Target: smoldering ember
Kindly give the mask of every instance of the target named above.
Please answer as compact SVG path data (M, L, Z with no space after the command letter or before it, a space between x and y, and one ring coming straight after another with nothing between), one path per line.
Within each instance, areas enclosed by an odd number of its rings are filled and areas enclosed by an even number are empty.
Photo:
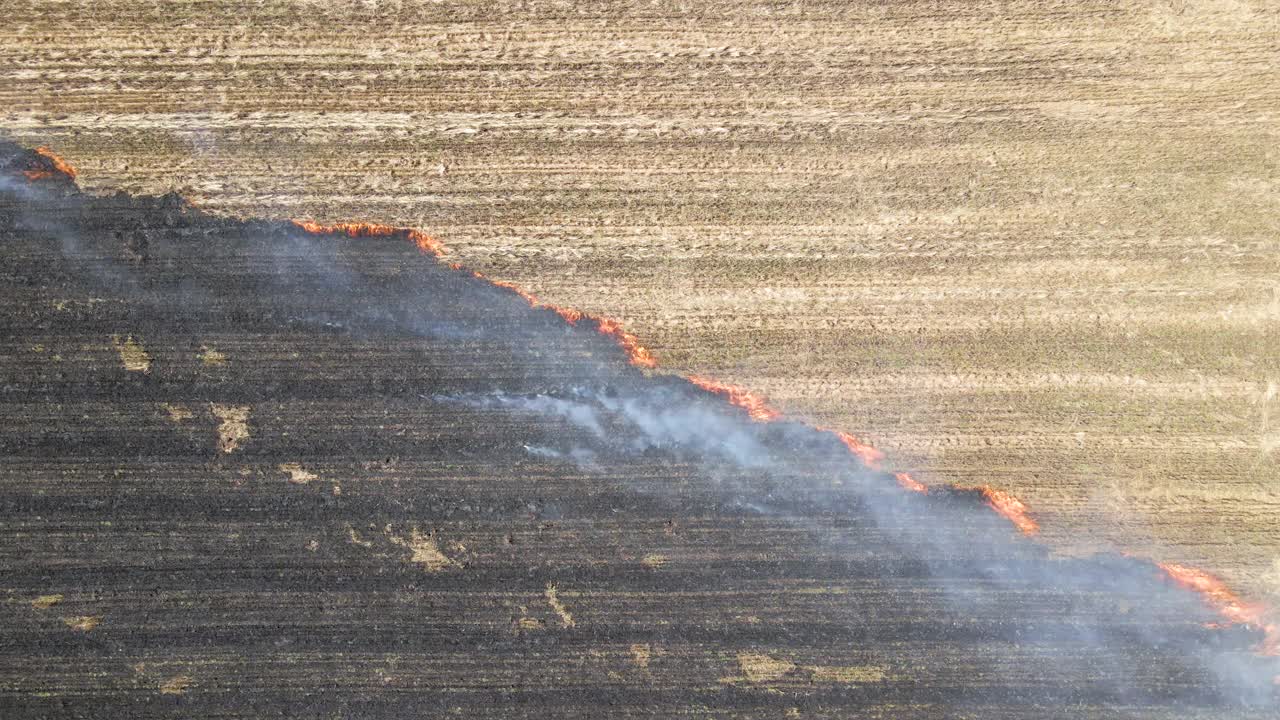
M1036 540L1035 510L997 489L930 487L884 469L878 452L843 431L790 421L744 388L664 373L639 339L611 320L545 304L519 288L493 281L449 261L446 238L381 226L226 220L206 215L179 197L83 194L68 161L6 143L0 150L0 225L4 314L2 467L4 636L1 702L5 717L602 717L707 717L1274 718L1277 638L1274 616L1198 570L1125 555L1061 556Z

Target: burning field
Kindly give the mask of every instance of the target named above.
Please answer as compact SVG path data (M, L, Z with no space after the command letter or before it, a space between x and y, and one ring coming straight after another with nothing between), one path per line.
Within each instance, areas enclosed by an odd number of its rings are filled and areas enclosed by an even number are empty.
M1062 553L1087 554L1113 547L1209 572L1249 597L1280 605L1280 211L1274 146L1279 133L1280 4L1270 0L728 0L570 3L557 0L305 0L168 2L7 0L0 30L0 125L4 137L32 148L46 145L73 162L80 186L98 193L179 194L216 216L330 224L349 221L422 228L447 241L450 260L554 304L619 321L667 371L748 389L786 416L851 433L889 456L883 466L924 485L991 486L1030 506L1041 537Z
M427 232L359 223L226 219L207 214L176 195L86 194L70 164L49 151L0 145L0 246L7 349L0 357L6 423L0 428L3 577L0 703L13 717L509 717L1274 718L1279 668L1277 616L1199 568L1112 552L1063 555L1041 541L1035 509L999 484L923 484L854 433L792 419L751 390L710 377L666 372L639 336L611 318L559 306L475 270Z

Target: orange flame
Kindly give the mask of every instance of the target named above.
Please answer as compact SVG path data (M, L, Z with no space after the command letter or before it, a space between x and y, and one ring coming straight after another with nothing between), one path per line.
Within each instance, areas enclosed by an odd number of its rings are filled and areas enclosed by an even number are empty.
M782 417L780 412L768 406L762 398L742 387L723 383L703 376L690 375L685 378L693 384L707 391L724 397L728 402L745 410L750 418L758 422L768 422Z
M837 436L843 444L869 468L875 470L880 469L885 456L883 452L861 441L851 434L836 430L826 430Z
M612 319L588 314L578 310L547 303L513 283L489 278L477 271L470 271L473 276L510 291L522 298L532 307L550 309L573 326L584 320L594 323L599 333L612 337L627 355L631 364L645 368L657 368L658 362L649 349L643 346L638 337L623 328L620 322ZM326 225L310 221L293 220L294 225L314 234L343 233L353 237L388 236L404 232L424 251L439 257L447 251L438 240L419 231L376 224L351 222ZM724 383L702 376L687 376L690 382L708 391L725 397L728 402L747 411L749 418L759 422L768 422L779 419L783 414L765 403L763 399L745 388ZM883 452L861 441L851 434L836 430L824 430L833 434L870 469L880 469L885 458ZM904 489L925 494L927 487L902 472L894 474L897 481ZM458 264L450 264L455 270L462 270Z
M658 364L651 352L641 344L637 336L625 330L618 321L612 319L593 316L585 316L596 322L598 331L613 338L626 352L632 364L643 368L656 368Z
M618 321L545 302L513 283L488 278L480 272L470 271L473 276L515 293L532 307L550 309L572 326L585 320L593 323L599 333L612 337L627 355L631 364L642 368L655 368L658 364L651 352L643 346L635 335L625 330ZM341 223L330 225L294 220L297 226L315 234L344 233L352 237L388 236L403 233L423 251L440 258L447 252L441 241L417 230L367 223ZM759 422L769 422L781 418L781 413L770 407L757 395L744 388L719 382L702 376L688 376L688 381L722 397L732 404L746 410L750 418ZM1028 507L1019 499L1007 492L984 486L980 490L990 507L1008 519L1025 535L1036 535L1040 529L1038 523L1030 517ZM880 470L886 457L884 453L847 432L817 428L833 434L869 469ZM898 472L893 475L901 487L912 492L927 493L929 488L904 472ZM462 270L460 265L450 264L456 270Z
M1206 603L1231 622L1245 625L1261 630L1265 636L1257 650L1258 654L1266 656L1280 656L1280 625L1268 616L1268 608L1261 604L1245 602L1229 589L1222 580L1202 570L1174 563L1156 563L1175 583L1198 592L1202 595Z
M502 288L509 290L522 298L532 307L549 309L559 315L571 325L575 325L587 315L575 309L562 307L547 303L512 283L504 281L491 279L478 272L472 272L474 276Z
M1018 498L1005 491L996 489L989 486L981 486L978 490L982 493L990 507L1013 523L1023 534L1030 536L1039 533L1039 524L1029 516L1029 507Z
M352 238L371 237L386 237L402 234L409 238L422 251L438 257L445 255L448 251L441 241L418 230L363 222L343 222L327 225L310 221L292 220L293 224L313 234L345 234Z
M77 171L66 161L46 146L41 146L34 149L35 153L45 158L51 167L40 167L23 170L22 174L31 182L54 177L55 173L60 173L70 179L74 179L77 175Z
M928 494L928 487L916 480L906 472L895 472L895 478L900 486L909 491L924 494Z
M732 404L746 410L749 417L758 422L769 422L782 418L782 413L768 405L762 397L740 386L724 383L704 376L690 375L685 378L693 384L705 390L720 395ZM844 445L870 469L880 469L885 458L883 452L861 441L851 434L841 431L827 430L838 437ZM893 474L898 484L904 489L925 495L929 489L906 472L897 472Z
M623 349L632 365L644 368L657 368L657 361L650 351L644 347L635 335L625 330L617 320L589 314L576 309L559 306L542 301L534 295L509 282L491 279L478 272L471 272L474 276L515 293L529 303L531 307L548 309L559 315L568 323L575 326L581 321L585 320L595 324L598 333L611 337Z

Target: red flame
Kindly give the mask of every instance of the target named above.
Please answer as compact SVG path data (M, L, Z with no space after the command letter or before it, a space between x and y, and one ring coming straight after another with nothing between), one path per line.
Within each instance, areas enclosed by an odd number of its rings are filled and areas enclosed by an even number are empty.
M635 335L625 330L618 321L545 302L513 283L491 279L476 271L470 271L473 276L515 293L532 307L549 309L574 326L585 320L593 323L599 333L610 336L624 351L632 365L645 368L657 368L657 360ZM378 237L405 234L423 251L438 257L447 253L444 245L435 238L416 230L369 223L348 222L326 225L310 221L293 221L298 227L315 234L343 233L353 237ZM770 422L783 417L780 412L767 405L761 397L744 388L700 376L693 375L686 378L694 385L723 397L730 403L745 410L751 419L758 422ZM990 507L1009 520L1025 535L1036 535L1039 530L1038 523L1030 517L1027 505L1008 492L984 486L979 488ZM847 432L836 430L824 430L832 433L868 468L878 470L883 467L884 453ZM893 477L904 490L923 494L928 492L928 488L905 472L896 472ZM462 270L460 266L452 264L453 269Z
M1024 534L1030 536L1039 533L1039 524L1029 516L1029 507L1018 498L1005 491L996 489L989 486L982 486L977 488L983 495L988 505L1011 522Z
M409 238L422 251L440 258L448 252L442 242L433 237L415 229L389 226L371 223L353 222L343 222L327 225L310 221L292 220L294 224L312 234L345 234L353 238L368 237L384 237L402 234Z
M69 163L45 146L34 149L35 153L45 158L49 167L34 167L22 171L23 175L31 182L54 177L56 173L60 173L70 179L74 179L77 175L77 171Z
M585 316L596 322L598 331L613 338L626 352L632 364L643 368L656 368L658 364L651 352L640 343L638 337L622 328L621 324L617 321L612 319L593 316Z
M916 480L906 472L895 472L895 478L900 486L909 491L924 494L928 494L928 487Z
M835 430L826 430L837 436L843 444L869 468L875 470L880 469L885 458L884 453L868 444L864 443L854 436L846 432Z
M582 312L575 309L558 306L545 302L514 284L509 282L491 279L478 272L472 272L476 278L485 280L494 285L507 289L521 297L532 307L549 309L559 315L571 325L575 325L584 318L589 316Z
M763 398L743 387L721 382L704 376L690 375L685 378L700 388L722 396L730 403L745 410L750 418L758 422L768 422L782 418L782 413L768 405ZM870 469L880 469L885 458L883 452L861 441L850 433L834 430L826 430L833 434L856 456ZM896 472L894 476L899 485L907 490L925 495L929 489L906 472Z
M1178 585L1194 590L1201 594L1207 604L1232 623L1246 625L1263 631L1264 638L1257 650L1258 654L1268 656L1280 656L1280 626L1269 614L1268 608L1261 604L1245 602L1229 589L1222 580L1202 570L1174 563L1155 563Z
M548 309L559 315L568 323L575 326L581 321L585 320L595 324L597 332L610 337L623 349L632 365L645 368L657 368L657 362L651 352L641 344L637 337L623 328L620 322L612 319L593 315L574 309L555 305L541 300L532 294L509 282L490 279L478 272L472 272L474 276L511 291L529 303L531 307Z
M473 276L515 293L532 307L550 309L573 326L584 320L594 323L597 331L614 339L627 355L632 365L645 368L656 368L658 364L654 356L635 335L625 330L618 321L545 302L529 292L512 283L488 278L480 272L470 271ZM404 232L424 251L439 257L447 252L442 243L430 236L415 230L368 223L340 223L331 225L295 220L297 226L309 232L318 234L344 233L352 237L388 236ZM767 405L763 399L745 388L720 382L703 376L690 375L686 378L696 386L725 398L728 402L745 410L750 418L758 422L770 422L782 417L782 413ZM850 434L836 430L825 430L832 433L870 469L880 469L885 458L884 453ZM925 493L928 488L903 471L894 475L900 486L912 492ZM1023 509L1021 528L1028 522L1034 529L1035 523L1025 516L1025 505L1005 495Z
M720 382L703 376L690 375L685 378L693 384L707 391L724 397L728 402L745 410L750 418L759 422L767 422L781 418L780 412L768 406L761 397L741 387Z
M586 320L594 324L598 332L614 339L627 355L631 364L646 368L655 368L657 363L651 352L641 344L637 337L624 329L618 321L608 318L590 315L574 309L562 307L541 301L537 297L510 283L490 279L478 272L472 271L473 276L514 292L536 308L546 308L555 312L572 325L576 325L581 321ZM415 243L419 249L438 258L449 252L440 240L418 230L363 222L345 222L327 225L310 221L292 220L295 225L312 234L330 234L341 233L353 237L383 237L403 234ZM449 264L454 270L463 270L459 264Z
M782 413L768 405L762 397L740 386L724 383L702 376L690 375L685 378L693 384L705 390L722 396L730 403L745 410L750 418L758 422L769 422L782 418ZM844 445L870 469L880 469L885 458L883 452L861 441L851 434L841 431L827 430L839 438ZM894 472L894 478L902 489L921 494L928 494L928 486L914 479L908 472ZM1032 534L1039 528L1034 521L1025 515L1026 506L1010 496L1002 493L1003 497L1021 506L1023 513L1015 524L1022 523L1019 528L1029 524Z

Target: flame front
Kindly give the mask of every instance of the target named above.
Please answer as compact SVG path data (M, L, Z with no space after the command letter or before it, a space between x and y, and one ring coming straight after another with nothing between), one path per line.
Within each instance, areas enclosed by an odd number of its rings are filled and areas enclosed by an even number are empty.
M70 179L76 179L77 172L73 166L46 146L41 146L36 148L34 152L48 161L47 166L33 167L23 170L22 174L30 181L36 181L54 177L59 173Z
M576 325L585 320L595 325L596 331L612 338L623 349L632 365L645 368L656 368L657 362L650 350L643 346L635 335L625 330L618 321L547 303L511 283L491 279L476 271L470 271L473 276L517 294L533 307L549 309L561 316L568 324ZM360 222L344 222L332 224L323 224L312 221L292 220L294 225L312 234L344 234L354 238L365 237L383 237L403 235L415 243L420 250L441 259L448 252L443 243L434 237L415 229ZM460 265L451 263L450 267L455 270L464 271Z
M884 453L870 445L863 442L851 434L846 432L835 430L826 430L833 434L847 447L849 451L860 459L869 469L879 470L885 457Z
M1199 569L1172 563L1154 563L1175 583L1200 594L1205 602L1231 623L1246 625L1262 632L1264 638L1256 650L1261 655L1280 656L1280 626L1273 612L1263 605L1245 602L1216 577ZM652 353L617 321L546 303L512 283L489 279L480 273L472 272L474 276L514 293L534 307L552 310L572 326L589 320L599 333L612 337L627 354L632 365L653 369L658 364ZM344 234L354 238L403 235L424 252L441 259L448 251L439 240L418 230L361 222L348 222L326 225L311 221L293 220L296 226L312 234ZM688 376L688 380L696 386L723 397L730 403L745 410L757 422L771 422L781 418L781 413L770 407L758 396L743 388L699 376ZM1040 526L1030 515L1027 505L1008 492L985 486L973 489L981 493L990 507L1010 521L1027 536L1037 534ZM43 145L33 151L45 160L20 172L31 181L54 177L57 172L72 180L78 175L74 167ZM834 434L867 468L880 469L885 458L884 453L844 431L816 428ZM904 490L925 494L930 489L904 472L896 472L893 477ZM464 271L460 264L448 263L453 270Z
M568 323L575 326L584 320L595 325L596 331L611 338L623 349L632 365L644 368L657 368L657 362L651 352L641 344L637 337L623 328L620 322L612 319L593 315L574 309L547 303L512 283L491 279L478 272L472 272L474 276L515 293L535 308L543 308L553 311Z
M1011 522L1024 534L1030 536L1039 533L1039 524L1029 516L1029 507L1018 498L1005 491L996 489L989 486L981 486L978 490L982 493L988 505Z
M745 410L750 418L758 422L767 422L781 418L781 413L766 404L762 398L742 387L724 383L702 376L690 375L685 378L694 385L707 391L724 397L728 402Z
M916 480L906 472L895 472L895 478L901 487L912 492L923 494L928 494L928 487L922 483Z
M533 307L551 310L571 325L578 326L585 322L593 324L597 332L610 337L623 349L632 365L644 368L656 368L658 364L654 356L635 335L625 330L617 320L588 314L578 310L547 303L513 283L491 279L476 271L466 271L475 277L514 293ZM309 232L319 234L341 233L353 237L381 237L403 234L410 239L423 251L439 258L447 252L443 244L435 238L416 230L369 223L350 222L327 225L309 221L294 220L297 226ZM744 409L753 421L770 422L781 418L783 414L766 404L761 397L744 388L701 376L692 375L685 378L691 383L709 392L719 395L731 404ZM991 508L1011 522L1018 530L1029 536L1039 533L1039 524L1031 518L1028 506L1010 493L987 486L977 488ZM882 470L885 457L883 452L847 432L824 428L816 429L832 434L869 469ZM894 472L894 478L900 487L913 493L928 494L928 487L905 472ZM464 271L460 265L449 264L454 270Z
M724 397L728 402L745 410L750 418L758 422L769 422L782 418L782 413L768 405L763 398L743 387L721 382L704 376L690 375L685 378L694 385L707 391ZM867 467L874 470L881 469L885 456L883 452L860 440L850 433L834 430L826 430L834 435ZM913 478L908 472L894 472L894 477L901 488L920 494L928 494L928 487Z
M422 251L441 258L448 252L443 243L434 237L415 229L360 222L343 222L327 225L312 221L292 220L294 224L312 234L345 234L352 238L369 237L387 237L402 234L412 241Z
M585 317L595 322L600 333L613 337L618 344L624 349L633 365L645 368L656 368L658 364L656 359L648 349L643 346L635 335L625 330L617 320L586 315Z
M1254 603L1247 603L1229 589L1223 581L1209 573L1189 566L1171 563L1155 563L1176 584L1200 593L1207 604L1232 623L1241 624L1260 630L1265 637L1257 650L1258 654L1266 656L1280 656L1280 625L1269 614L1266 606Z

